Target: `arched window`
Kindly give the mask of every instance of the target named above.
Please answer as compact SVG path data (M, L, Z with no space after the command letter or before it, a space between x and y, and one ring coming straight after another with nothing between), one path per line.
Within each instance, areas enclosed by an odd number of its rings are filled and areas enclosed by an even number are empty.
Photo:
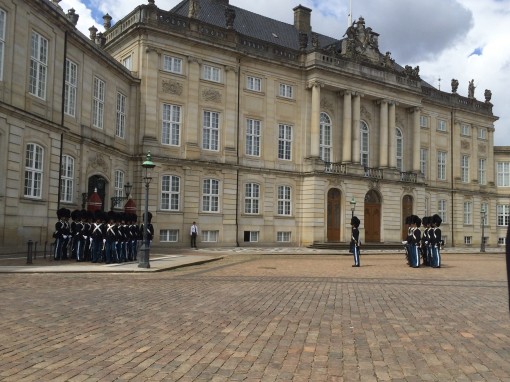
M325 162L331 162L331 120L329 116L325 113L321 113L320 116L320 150L319 154L321 159Z
M402 131L398 128L396 128L396 166L399 171L404 171L403 168L403 136Z
M367 123L361 120L360 125L360 162L362 166L369 166L369 129Z

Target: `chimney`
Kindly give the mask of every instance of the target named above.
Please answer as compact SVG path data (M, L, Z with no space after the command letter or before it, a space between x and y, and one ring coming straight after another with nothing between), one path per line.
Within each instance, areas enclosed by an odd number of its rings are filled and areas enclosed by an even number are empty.
M294 25L296 29L300 32L307 33L311 32L311 12L312 10L301 5L299 5L293 9L294 13Z

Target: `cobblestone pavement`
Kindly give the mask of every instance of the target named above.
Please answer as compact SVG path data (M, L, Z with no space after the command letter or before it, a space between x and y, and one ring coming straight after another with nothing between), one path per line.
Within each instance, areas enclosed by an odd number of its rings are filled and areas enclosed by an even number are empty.
M233 253L215 262L158 273L105 274L101 273L1 274L0 381L314 381L510 381L510 327L504 254L451 254L444 257L442 269L407 268L401 254L361 255L361 268L352 268L351 256Z

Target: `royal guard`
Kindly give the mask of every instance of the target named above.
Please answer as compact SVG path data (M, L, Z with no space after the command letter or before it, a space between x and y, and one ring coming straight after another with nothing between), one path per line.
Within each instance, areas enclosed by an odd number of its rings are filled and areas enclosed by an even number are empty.
M94 214L90 211L83 209L81 211L83 227L82 233L83 243L83 261L91 261L92 256L91 255L92 251L91 250L91 245L92 239L91 237Z
M431 250L432 252L432 259L431 266L434 268L441 268L441 254L440 254L442 243L441 229L438 227L441 225L442 221L441 217L436 214L432 216Z
M92 225L91 237L92 241L92 263L102 262L103 247L105 240L105 233L104 212L100 211L96 211L94 214L94 222Z
M151 222L152 218L152 213L148 211L147 219L148 221L146 233L147 234L148 248L149 246L150 248L151 244L154 234L154 230L153 226ZM144 234L144 221L146 220L143 220L141 225L140 228L140 238L143 242L144 238L143 236ZM145 219L145 212L141 218ZM143 243L142 245L146 245L147 243Z
M75 210L71 213L71 217L73 221L71 224L72 242L72 253L71 258L75 259L78 261L83 261L84 257L84 239L83 235L84 231L84 224L81 210Z
M429 233L430 227L430 222L431 218L427 216L426 216L422 218L422 220L423 230L421 240L421 245L420 250L421 248L422 264L425 266L430 266L430 245L429 247L430 241L430 231Z
M130 252L130 256L129 260L131 261L135 261L137 260L138 240L140 235L138 223L137 225L137 215L135 214L131 214L130 235L131 239Z
M421 219L417 216L413 214L411 221L412 233L411 238L410 247L410 266L417 269L420 265L420 252L421 236L421 232L419 228L421 225Z
M360 221L358 217L354 216L351 219L351 236L350 247L354 257L354 263L353 267L360 267L360 250L359 229Z
M66 208L60 208L57 212L58 221L55 225L55 231L53 235L55 239L54 256L54 260L62 260L63 248L67 241L67 237L65 233L66 231L66 220L65 222Z
M407 226L407 234L406 238L402 241L403 246L404 245L406 260L407 265L410 265L410 255L411 253L410 242L412 239L412 228L411 223L412 219L412 215L410 215L405 218L405 223Z
M108 221L106 225L105 238L104 244L106 264L109 264L113 262L117 262L117 250L116 246L118 239L118 231L115 212L111 211L108 214Z

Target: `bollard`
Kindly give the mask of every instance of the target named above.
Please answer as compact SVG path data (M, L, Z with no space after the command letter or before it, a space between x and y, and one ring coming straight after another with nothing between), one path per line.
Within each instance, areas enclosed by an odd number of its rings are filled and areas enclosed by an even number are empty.
M27 258L27 264L32 264L32 248L33 244L32 240L30 240L28 241Z
M37 259L37 246L38 242L36 241L34 245L34 251L33 258L34 260Z
M54 252L55 242L52 242L50 245L49 259L52 260L54 260Z
M46 253L47 241L45 241L44 246L43 259L46 259Z

